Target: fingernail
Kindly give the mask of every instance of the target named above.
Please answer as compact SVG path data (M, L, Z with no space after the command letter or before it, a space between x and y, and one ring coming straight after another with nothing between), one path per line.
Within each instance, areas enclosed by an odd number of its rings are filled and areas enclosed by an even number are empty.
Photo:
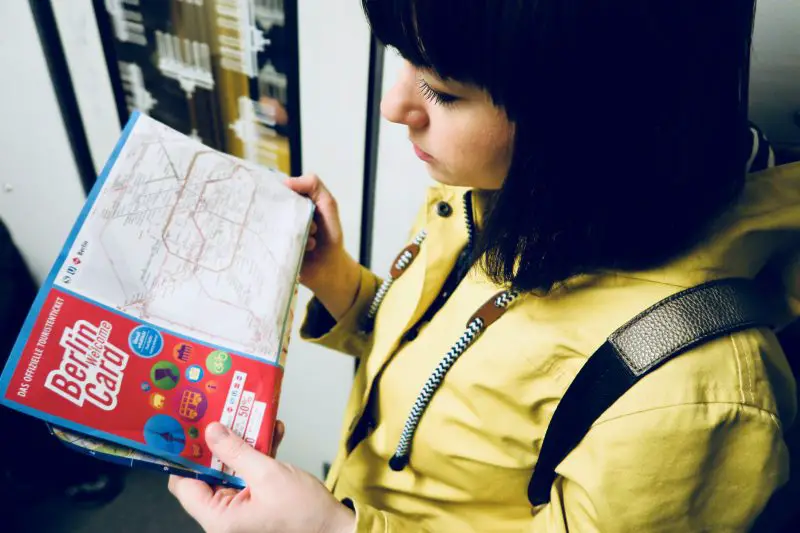
M206 433L206 437L209 444L212 445L217 443L228 437L230 433L228 428L222 424L217 422L214 422L207 427Z

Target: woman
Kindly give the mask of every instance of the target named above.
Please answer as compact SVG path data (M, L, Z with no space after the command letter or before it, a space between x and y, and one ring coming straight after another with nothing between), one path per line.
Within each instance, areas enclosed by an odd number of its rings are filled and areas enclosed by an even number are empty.
M800 224L800 167L786 167L746 178L746 165L752 161L746 97L753 0L652 0L633 2L574 0L363 0L375 35L407 59L399 80L381 104L385 118L406 126L415 150L438 185L432 188L410 235L414 243L395 267L390 288L344 253L336 203L321 181L312 176L288 181L289 187L312 198L318 209L317 226L302 273L302 282L315 293L302 332L305 338L360 358L339 452L324 489L306 475L257 453L215 424L208 434L214 453L246 477L247 491L216 491L191 480L171 480L172 491L207 531L445 532L747 530L787 476L788 455L782 434L796 416L795 381L772 331L754 328L699 346L654 371L614 404L559 466L548 504L531 507L526 491L552 412L583 363L614 329L654 303L685 288L723 277L754 277L781 289L793 314L800 313L796 271ZM504 314L480 332L465 329L472 316L499 293Z

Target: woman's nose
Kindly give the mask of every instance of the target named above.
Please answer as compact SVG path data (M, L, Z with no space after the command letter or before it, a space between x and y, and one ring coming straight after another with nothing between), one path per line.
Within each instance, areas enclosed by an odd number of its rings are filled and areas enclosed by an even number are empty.
M402 68L397 82L384 97L381 103L381 113L383 117L392 122L405 125L413 129L422 129L428 125L428 116L424 105L424 101L417 88L416 70L406 62Z

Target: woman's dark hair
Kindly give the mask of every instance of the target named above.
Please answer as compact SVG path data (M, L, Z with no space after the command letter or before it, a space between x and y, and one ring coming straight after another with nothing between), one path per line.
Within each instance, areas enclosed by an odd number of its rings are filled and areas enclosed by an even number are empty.
M496 105L504 109L515 126L514 158L503 188L494 195L481 240L482 265L493 280L523 290L547 290L575 275L610 270L641 270L657 266L700 242L715 219L737 198L743 186L749 152L747 118L749 64L755 0L361 0L376 37L418 67L430 69L440 77L470 83L486 90Z

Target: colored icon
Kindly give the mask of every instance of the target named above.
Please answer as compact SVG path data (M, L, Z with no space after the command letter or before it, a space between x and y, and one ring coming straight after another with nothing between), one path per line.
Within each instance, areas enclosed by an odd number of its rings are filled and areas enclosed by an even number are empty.
M157 414L149 419L145 424L144 429L144 437L145 441L148 445L171 454L180 454L186 446L186 438L182 426L176 419L164 414Z
M191 426L188 431L190 437L194 439L198 438L199 436L199 431L197 427L193 426Z
M208 401L204 393L197 389L190 387L185 387L175 398L175 407L180 417L190 422L194 422L202 418L205 414L208 407Z
M178 361L185 363L189 361L193 351L193 347L191 345L184 343L180 343L175 345L173 349L173 357Z
M158 361L152 368L150 373L151 379L155 386L164 390L170 390L176 387L180 378L180 372L177 366L173 363L169 361Z
M156 392L151 395L149 401L150 406L156 409L163 409L166 399L162 394Z
M201 381L204 375L204 372L201 366L197 365L192 365L186 369L186 377L189 382L195 383Z
M138 326L131 331L128 341L131 349L134 353L144 358L151 358L157 355L161 352L164 343L161 334L155 328L148 326Z
M206 361L206 367L211 374L222 375L230 370L232 363L232 359L228 353L221 351L214 351L209 354Z
M143 381L140 386L142 391L144 392L148 392L151 390L151 386L149 382Z
M191 447L191 453L192 457L197 458L201 458L203 455L203 450L201 445L196 443L193 443Z
M214 380L210 380L205 384L205 388L208 393L213 393L217 391L218 389L218 385L216 381Z

